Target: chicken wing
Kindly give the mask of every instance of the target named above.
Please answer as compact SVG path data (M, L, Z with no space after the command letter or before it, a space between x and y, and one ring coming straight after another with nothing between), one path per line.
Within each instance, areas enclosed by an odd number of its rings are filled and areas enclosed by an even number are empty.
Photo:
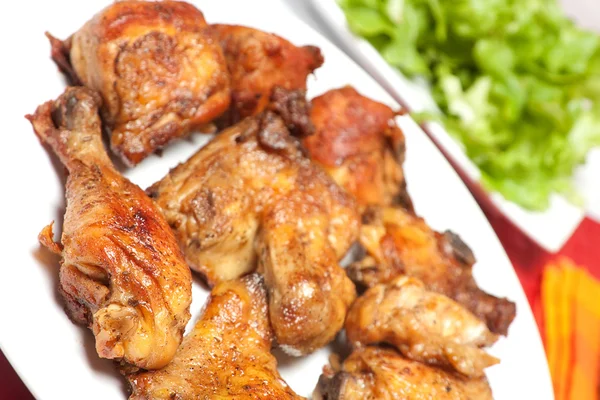
M334 179L339 184L355 197L361 208L371 205L387 205L399 203L412 210L412 204L407 192L402 166L405 152L405 141L403 133L394 122L395 112L387 106L360 95L354 88L348 86L339 89L331 90L312 100L311 119L315 127L315 133L305 138L303 142L309 153L312 160L323 167Z
M314 400L420 400L492 400L492 392L485 377L471 379L449 372L406 359L392 349L373 347L368 347L356 350L346 359L341 367L337 370L326 367L325 372L321 377L313 395Z
M455 234L448 231L443 234L434 231L420 218L399 207L370 208L363 216L363 224L361 228L360 243L366 249L367 257L349 266L348 272L354 281L368 287L389 281L400 275L406 275L417 278L425 284L428 290L432 290L445 295L463 305L476 316L485 322L492 332L505 335L516 311L514 303L504 298L498 298L486 293L479 288L472 275L472 267L475 262L474 256L466 244Z
M269 294L271 321L279 344L290 353L297 355L308 353L328 343L341 328L348 308L355 296L354 286L338 263L358 235L359 218L353 200L323 172L302 154L298 140L289 133L283 118L303 113L298 109L285 112L280 108L280 115L269 110L256 117L247 118L219 135L187 161L171 171L165 178L151 187L148 192L162 209L177 237L191 267L205 275L210 284L238 277L257 268L264 275ZM303 108L301 102L295 100L286 105Z
M37 136L56 153L69 172L66 187L67 206L64 221L61 244L53 242L52 226L45 227L40 236L40 242L62 256L60 272L60 291L65 301L67 312L74 321L91 327L96 339L96 350L102 358L121 359L138 367L149 369L160 368L170 361L181 341L184 328L190 317L189 310L191 299L191 275L171 230L159 210L140 188L126 179L114 169L104 149L101 136L101 124L98 115L99 97L89 89L74 87L68 89L56 101L42 104L30 118Z
M248 116L256 115L266 108L273 88L278 86L288 90L306 90L306 82L308 75L323 64L323 58L318 48L313 46L306 46L298 47L276 35L244 26L216 24L210 26L210 32L220 43L223 49L231 76L232 96L232 104L226 119L226 124L230 125Z
M415 215L406 187L402 165L404 157L404 137L393 121L394 113L389 107L364 97L350 87L330 91L312 100L311 119L315 127L315 134L304 139L304 143L312 159L323 166L334 180L354 196L361 207L363 223L359 240L366 254L364 258L349 267L348 273L357 284L368 287L387 282L400 275L413 276L423 281L428 289L444 294L463 305L484 321L493 332L505 334L515 315L515 305L508 300L492 296L479 289L472 275L472 269L475 259L470 249L455 234L448 232L441 234L432 230L423 220Z
M406 357L412 360L453 369L469 377L478 377L483 376L485 368L498 363L497 359L489 355L479 347L489 346L496 341L497 336L491 333L484 323L460 305L443 295L426 290L421 282L414 278L401 276L386 284L379 284L369 289L354 302L347 316L345 327L348 340L355 346L382 343L388 343L394 346Z
M125 373L133 389L130 400L161 399L303 399L291 390L278 373L276 359L270 352L273 335L268 319L266 292L260 275L252 274L240 279L224 282L213 288L203 314L192 331L185 337L172 362L161 370L130 373Z
M96 15L65 42L52 38L53 57L60 68L68 74L74 83L82 84L100 92L104 100L102 114L104 122L111 132L111 147L128 165L134 165L169 142L188 134L190 130L207 124L227 110L231 101L229 76L224 56L220 47L205 29L207 25L201 12L190 4L174 1L143 1L127 0L113 3Z

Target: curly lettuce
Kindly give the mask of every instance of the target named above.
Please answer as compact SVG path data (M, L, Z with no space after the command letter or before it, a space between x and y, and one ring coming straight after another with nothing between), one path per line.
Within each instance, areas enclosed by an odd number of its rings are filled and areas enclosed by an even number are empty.
M574 169L585 161L586 154L593 146L600 146L600 38L597 34L580 29L564 14L555 0L339 0L351 30L365 38L376 47L386 61L409 77L421 77L427 80L441 112L437 117L449 133L461 143L467 155L480 169L483 183L489 190L501 193L505 198L531 210L545 210L548 206L551 193L560 193L575 201L579 198L571 182Z

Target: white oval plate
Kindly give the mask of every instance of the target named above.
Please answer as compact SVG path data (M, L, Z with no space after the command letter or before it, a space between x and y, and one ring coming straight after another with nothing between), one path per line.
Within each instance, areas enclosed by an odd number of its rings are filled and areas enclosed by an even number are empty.
M436 106L427 88L423 85L408 79L396 69L389 65L369 42L353 34L348 28L344 14L335 0L310 0L312 7L343 49L360 65L374 77L395 99L399 99L413 111L435 110ZM557 252L571 236L582 220L585 214L583 208L575 206L557 194L551 195L549 208L542 212L529 211L505 199L498 193L488 193L494 206L524 233L549 252ZM475 182L479 180L480 172L467 156L461 147L439 123L429 123L428 130L456 164Z
M12 2L10 7L18 9L0 15L4 55L3 64L2 128L8 143L0 147L3 179L2 213L3 274L0 280L0 346L25 383L38 399L125 399L127 386L115 371L111 361L99 359L94 349L92 334L86 329L73 325L63 311L57 293L58 260L39 247L36 234L51 220L62 221L64 206L63 169L39 143L24 115L33 112L40 103L58 96L64 88L63 80L49 57L49 46L43 34L47 30L64 39L109 2L105 1L54 1L50 2ZM488 374L496 399L534 398L552 400L552 389L542 344L530 308L510 263L488 222L462 182L420 128L404 116L401 123L407 138L406 172L410 191L417 209L436 230L453 229L472 247L478 261L475 267L476 279L484 289L496 295L506 296L517 303L517 315L507 338L499 340L491 352L502 359L501 364L490 368ZM277 3L262 1L206 1L195 2L210 22L243 24L274 32L298 44L313 44L322 48L326 61L309 83L309 96L314 96L332 88L350 84L366 95L395 107L396 103L373 79L326 39L288 13ZM169 147L161 157L153 156L125 175L144 188L160 178L174 165L185 160L207 140L207 136L195 135L190 139ZM291 387L301 395L310 396L331 350L324 349L302 359L280 358L280 371ZM197 279L194 285L192 311L195 322L207 294ZM25 19L14 16L27 15Z

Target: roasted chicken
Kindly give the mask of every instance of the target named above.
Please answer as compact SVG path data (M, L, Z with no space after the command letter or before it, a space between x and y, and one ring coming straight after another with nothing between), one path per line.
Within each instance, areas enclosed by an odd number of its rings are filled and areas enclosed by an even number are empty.
M60 272L60 290L68 313L75 322L89 326L95 335L97 353L104 358L121 360L140 368L150 369L161 368L172 359L181 341L184 328L190 317L189 310L191 299L191 275L173 234L158 208L145 193L115 170L103 146L98 111L100 100L96 93L83 87L68 88L56 101L43 104L29 118L40 140L51 148L68 170L66 189L67 205L60 244L53 241L52 225L46 227L40 234L41 243L62 257Z
M267 107L271 93L276 86L288 90L306 90L306 82L308 75L323 64L323 58L318 48L313 46L306 46L298 47L286 40L276 35L251 28L242 26L217 24L210 26L210 32L220 43L223 49L231 77L232 95L231 108L224 118L226 124L230 125L248 116L256 115Z
M394 122L395 112L387 106L360 95L354 88L348 86L339 89L331 90L312 100L311 119L315 127L315 133L305 138L303 142L309 153L312 160L321 166L333 177L336 182L354 196L361 208L371 205L387 205L399 203L412 211L412 204L407 192L402 165L405 153L405 141L403 133Z
M337 368L326 367L324 373L321 377L313 395L314 400L431 400L492 400L492 392L485 377L469 379L460 375L405 359L393 349L374 347L367 347L356 350Z
M131 373L125 372L132 389L130 400L187 399L303 399L291 390L278 373L276 359L270 352L273 336L268 317L266 292L260 275L252 274L240 279L221 283L213 288L203 314L192 331L185 337L172 362L161 370Z
M207 31L203 14L193 6L184 2L170 1L144 1L126 0L113 3L97 14L80 29L64 42L51 37L53 58L61 69L70 77L72 83L84 85L99 92L103 98L102 114L105 125L111 133L111 147L128 165L134 165L169 142L209 123L228 109L231 100L229 75L223 52Z
M363 258L349 267L348 272L355 283L368 287L381 283L385 283L400 275L414 276L424 282L427 288L445 295L465 306L475 315L485 321L491 331L495 333L506 334L509 326L515 315L515 304L506 299L495 297L484 292L478 287L472 275L472 269L475 259L470 249L455 234L448 232L442 234L434 231L420 218L415 215L410 198L407 192L402 167L404 156L404 137L393 121L394 113L389 107L364 97L351 88L346 87L328 92L312 100L311 119L315 127L315 134L304 139L304 143L312 159L323 166L334 179L339 184L356 198L361 208L363 221L359 241L365 253Z
M269 294L271 322L278 342L288 353L296 355L308 353L328 343L341 328L348 308L355 296L354 286L338 263L357 237L359 220L354 201L321 170L302 154L298 139L291 135L286 125L297 128L305 105L302 101L304 94L292 94L287 98L282 98L268 110L256 117L250 117L221 133L186 162L177 167L147 191L162 209L175 233L191 267L204 275L210 284L239 277L257 268L264 275Z
M360 242L366 251L367 256L348 267L348 273L355 282L368 287L381 283L388 282L398 276L405 275L417 278L423 282L428 289L446 295L464 306L476 316L486 323L492 332L505 335L515 315L515 304L504 298L498 298L486 293L479 288L472 275L472 267L476 260L468 246L455 234L448 231L442 234L434 231L420 218L400 207L385 207L383 208L370 208L363 216L363 222L360 235Z
M496 358L489 355L480 347L492 345L498 337L490 332L485 324L460 305L444 295L426 290L423 283L414 278L401 276L386 284L379 284L369 289L354 302L347 316L345 327L348 340L355 346L385 343L393 345L406 357L412 360L453 369L469 377L479 377L484 375L484 369L499 362Z

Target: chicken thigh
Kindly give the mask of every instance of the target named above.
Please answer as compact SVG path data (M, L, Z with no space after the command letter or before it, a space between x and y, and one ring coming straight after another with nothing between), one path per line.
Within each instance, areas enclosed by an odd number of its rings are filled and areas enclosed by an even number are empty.
M40 233L40 242L62 256L60 272L60 289L68 313L75 322L89 326L96 337L96 349L100 357L125 361L140 368L150 369L161 368L171 360L181 341L184 328L190 317L189 310L191 299L191 275L171 230L157 207L140 188L129 181L114 169L105 151L101 136L101 124L98 115L99 97L89 89L75 87L67 89L56 101L43 104L29 117L40 140L51 148L68 170L66 189L67 204L61 243L54 243L51 224Z
M278 112L268 110L256 117L249 117L220 134L187 161L174 169L147 191L162 209L177 237L191 267L204 275L210 284L236 278L257 268L264 275L269 294L271 322L279 345L292 355L306 354L330 342L342 326L348 308L355 296L355 288L338 262L357 237L359 220L354 201L321 170L313 165L302 153L297 139L291 135L286 125L299 127L287 119L302 114L301 95L277 108ZM285 111L286 106L300 108Z
M240 279L221 283L213 288L201 319L196 324L193 330L185 337L172 362L161 370L131 373L125 372L132 389L130 400L215 399L303 399L292 391L278 373L276 359L270 352L273 336L268 317L266 292L260 275L252 274Z
M221 48L205 29L207 25L201 12L189 3L174 1L148 1L126 0L113 3L97 14L65 42L52 38L53 58L74 84L81 84L98 91L103 97L102 117L111 135L111 147L129 165L134 165L171 141L209 123L228 109L230 102L229 72Z
M420 362L453 369L469 377L479 377L484 375L484 369L499 362L480 348L490 346L498 337L490 332L484 322L480 320L460 305L443 295L426 290L418 279L401 276L386 284L379 284L369 289L354 302L347 316L345 327L348 340L355 346L383 343L392 344L407 358Z

